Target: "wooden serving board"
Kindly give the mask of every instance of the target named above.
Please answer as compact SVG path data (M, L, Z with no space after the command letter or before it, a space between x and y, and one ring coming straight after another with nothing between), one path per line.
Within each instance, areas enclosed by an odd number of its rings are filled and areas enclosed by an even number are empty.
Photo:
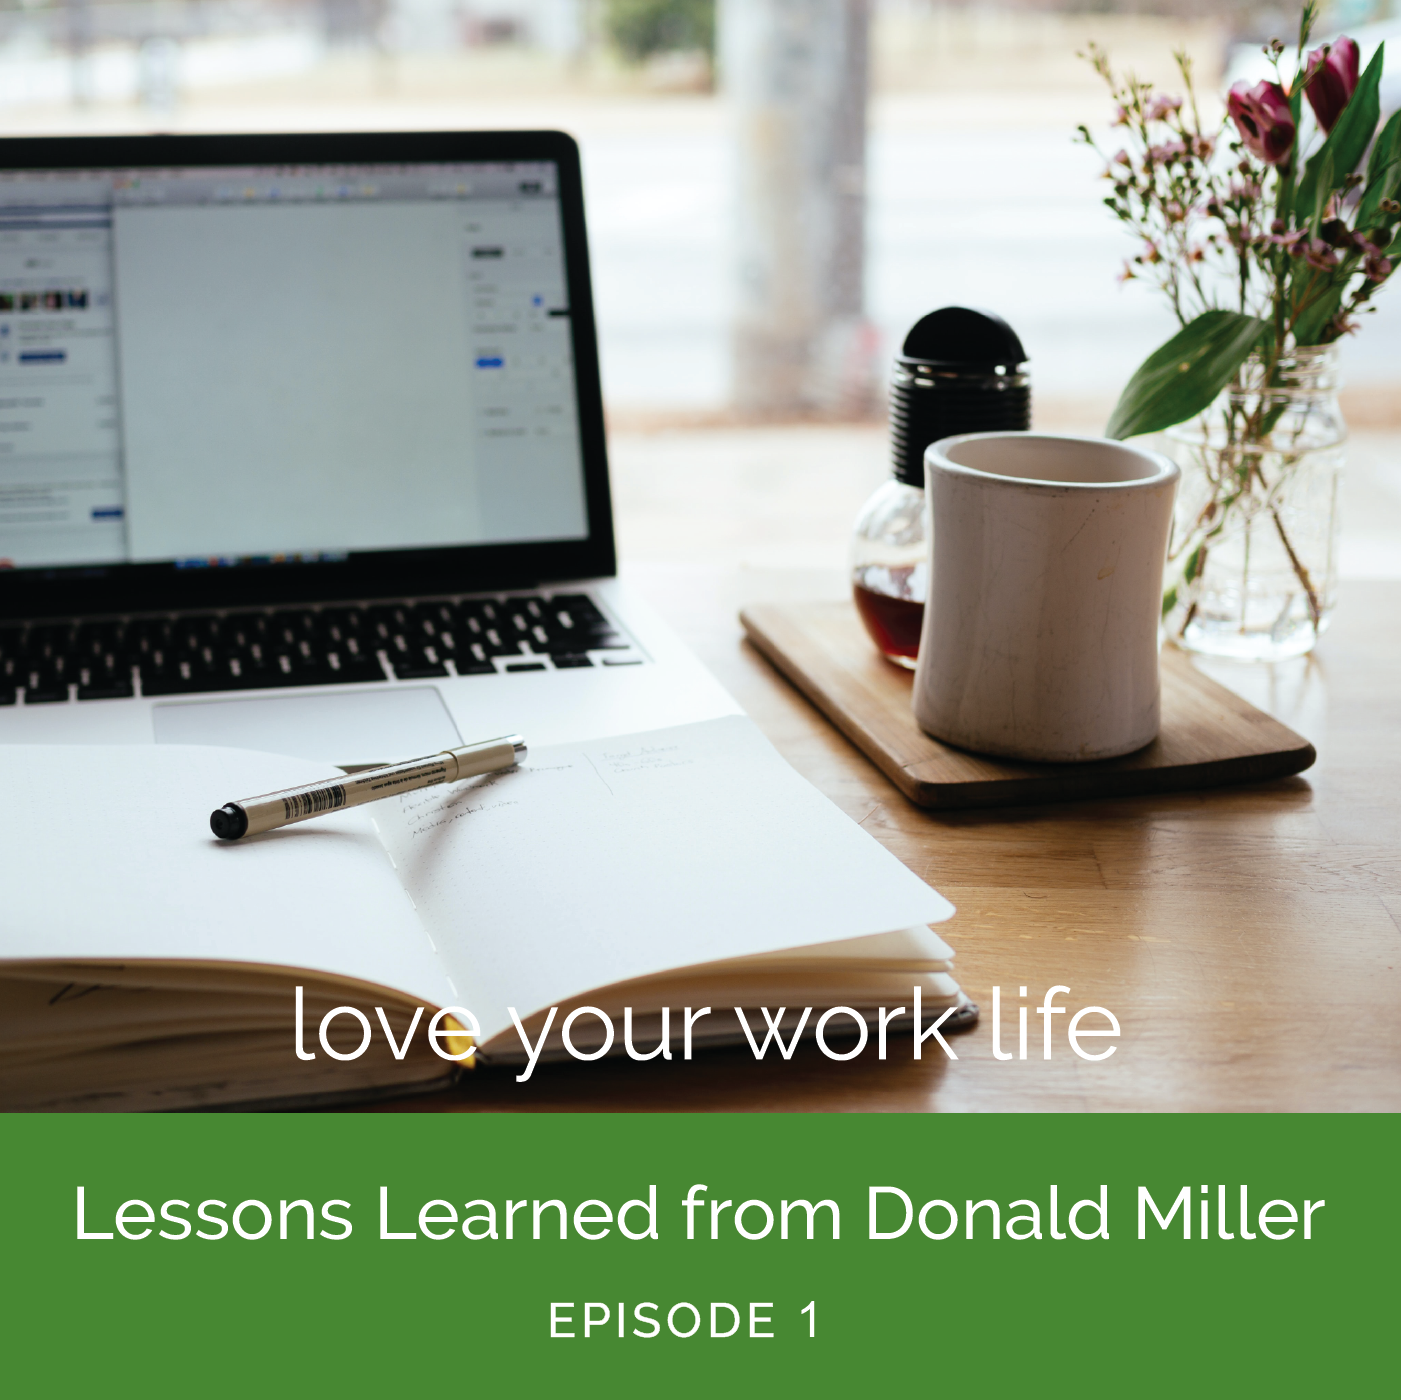
M1081 764L1022 763L975 755L940 743L919 730L911 711L912 674L877 654L851 602L753 606L740 613L751 642L917 805L933 808L987 807L1192 789L1264 780L1299 773L1315 763L1316 751L1305 739L1196 670L1183 653L1166 646L1161 657L1162 725L1159 737L1144 749L1124 757Z

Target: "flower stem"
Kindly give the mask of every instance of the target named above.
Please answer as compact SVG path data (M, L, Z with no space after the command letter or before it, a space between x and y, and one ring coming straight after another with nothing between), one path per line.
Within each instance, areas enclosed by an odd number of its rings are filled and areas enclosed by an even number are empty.
M1312 622L1316 630L1321 622L1321 608L1315 587L1307 568L1297 554L1287 534L1279 514L1277 505L1271 505L1270 510L1280 539L1298 578L1305 590Z

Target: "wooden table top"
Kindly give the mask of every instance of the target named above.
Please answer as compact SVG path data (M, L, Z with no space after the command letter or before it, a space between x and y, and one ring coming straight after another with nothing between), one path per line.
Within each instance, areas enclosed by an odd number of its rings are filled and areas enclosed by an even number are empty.
M1248 687L1274 689L1279 717L1317 745L1320 760L1306 775L1247 788L942 815L915 808L744 641L736 612L747 603L841 596L842 578L829 572L648 565L625 575L690 643L795 767L958 908L941 932L957 951L956 976L984 1011L980 1027L954 1040L956 1064L930 1048L913 1062L907 1037L892 1043L891 1059L833 1063L809 1047L784 1063L755 1063L749 1051L704 1051L695 1062L544 1065L526 1086L501 1072L479 1071L454 1093L388 1106L409 1109L924 1111L937 1110L1401 1111L1401 583L1349 583L1316 658L1243 676ZM1041 1059L1040 1018L1032 1011L1028 1060L996 1061L991 1044L991 988L1003 988L1003 1048L1016 1051L1018 988L1034 1008L1053 983L1071 988L1059 1005L1109 1007L1123 1027L1115 1055L1093 1064L1070 1054L1060 1017L1052 1060Z

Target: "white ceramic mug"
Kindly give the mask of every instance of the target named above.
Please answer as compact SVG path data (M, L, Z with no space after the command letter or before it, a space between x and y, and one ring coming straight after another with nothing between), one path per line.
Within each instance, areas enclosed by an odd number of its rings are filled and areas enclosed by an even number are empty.
M1110 440L1031 433L980 433L949 437L927 448L924 464L931 521L928 589L912 703L919 726L939 740L976 752L1034 761L1073 762L1107 758L1135 751L1155 739L1160 725L1158 643L1164 563L1179 470L1169 458Z

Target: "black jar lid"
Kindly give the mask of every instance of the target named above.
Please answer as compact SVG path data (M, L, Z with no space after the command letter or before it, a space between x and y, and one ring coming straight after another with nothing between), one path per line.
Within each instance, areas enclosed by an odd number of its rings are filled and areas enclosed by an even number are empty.
M992 312L951 305L924 316L909 331L894 366L890 394L890 423L893 473L898 480L916 488L924 486L924 452L930 443L962 432L1023 431L1030 427L1030 390L1028 376L1020 369L1028 357L1017 335L1003 319Z
M1017 335L1004 319L989 311L959 306L947 306L922 317L909 331L902 346L902 358L936 367L989 372L1010 372L1028 358Z

